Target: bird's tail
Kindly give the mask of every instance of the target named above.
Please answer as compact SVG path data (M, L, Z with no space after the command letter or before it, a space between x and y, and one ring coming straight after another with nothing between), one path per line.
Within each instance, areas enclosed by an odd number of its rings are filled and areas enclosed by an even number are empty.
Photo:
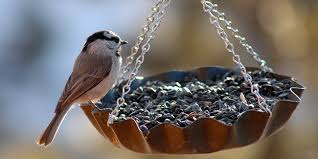
M37 142L37 144L41 146L45 146L45 147L52 143L57 132L61 124L70 108L70 105L69 107L65 107L62 111L56 112L55 115L46 129L38 139Z

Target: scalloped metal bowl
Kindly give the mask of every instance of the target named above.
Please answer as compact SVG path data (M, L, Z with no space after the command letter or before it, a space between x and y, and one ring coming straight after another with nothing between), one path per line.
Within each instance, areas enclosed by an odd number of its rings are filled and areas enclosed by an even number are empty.
M141 153L156 153L179 154L193 154L210 153L227 149L240 147L248 145L273 134L283 126L287 122L300 101L300 96L305 88L293 80L293 86L288 96L288 100L279 101L274 107L271 114L255 111L249 111L242 114L235 124L229 126L211 118L200 118L188 127L182 128L169 124L162 124L150 129L150 133L146 135L141 132L137 123L132 119L108 125L107 123L109 112L100 110L88 105L82 107L86 115L97 130L107 139L117 147L124 148ZM173 71L153 76L143 79L139 79L135 80L132 86L132 91L147 81L156 79L163 81L179 81L192 74L196 75L200 80L220 78L234 70L217 67L205 67L189 71ZM110 91L104 98L102 102L107 104L111 101L115 100L114 92ZM272 73L278 79L292 78ZM248 70L254 70L257 68L248 68Z

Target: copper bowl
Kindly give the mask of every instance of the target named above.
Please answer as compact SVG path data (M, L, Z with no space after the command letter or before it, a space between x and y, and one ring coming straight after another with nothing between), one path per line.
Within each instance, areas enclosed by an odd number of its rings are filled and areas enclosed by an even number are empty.
M139 128L138 124L132 119L127 120L107 125L109 111L100 110L90 105L83 105L82 108L89 119L96 129L108 140L116 146L120 148L125 148L135 152L146 153L185 154L195 154L210 153L222 150L241 147L248 145L267 137L278 131L289 119L299 103L304 87L299 84L290 77L272 73L277 80L292 79L292 85L287 100L281 100L274 106L271 114L265 112L253 111L253 110L243 113L233 125L226 125L212 118L201 118L196 121L187 127L183 128L170 124L161 124L150 129L148 134L143 134ZM132 86L132 91L148 80L175 81L181 80L190 74L195 74L200 80L220 78L234 70L217 67L205 67L189 71L174 71L161 74L142 79L135 80ZM114 91L110 91L101 102L108 102L115 100ZM251 71L257 68L247 68Z

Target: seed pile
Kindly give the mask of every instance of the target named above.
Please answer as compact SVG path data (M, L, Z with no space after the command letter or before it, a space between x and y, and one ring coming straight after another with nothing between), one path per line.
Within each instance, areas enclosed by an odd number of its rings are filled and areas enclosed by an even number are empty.
M239 117L242 113L248 110L256 110L263 111L258 106L256 97L250 92L250 87L241 75L237 74L230 74L216 81L209 80L201 81L194 77L190 77L183 81L164 83L160 81L149 81L144 85L131 92L126 98L126 103L121 107L118 116L113 120L118 121L125 120L130 117L134 118L144 133L147 133L149 129L162 123L171 123L180 127L185 127L189 125L199 118L205 117L212 118L229 125L233 124ZM276 79L269 73L258 71L249 72L253 79L254 83L259 85L261 95L265 98L270 109L274 106L277 101L281 99L287 99L291 85L291 80L288 79L280 81ZM114 103L110 105L113 107L117 104Z

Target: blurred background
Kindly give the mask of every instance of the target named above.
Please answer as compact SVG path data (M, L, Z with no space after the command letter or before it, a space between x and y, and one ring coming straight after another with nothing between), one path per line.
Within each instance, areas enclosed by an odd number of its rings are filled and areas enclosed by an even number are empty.
M73 109L66 118L53 145L46 149L38 147L34 142L51 119L58 99L66 81L71 72L74 61L83 46L87 36L97 31L107 29L112 30L131 43L125 47L123 54L127 56L149 13L154 0L72 0L66 1L58 0L52 1L30 0L1 0L0 5L0 100L1 104L0 119L0 149L1 159L39 159L43 158L52 159L63 158L74 159L83 158L139 159L180 158L181 156L151 155L144 155L116 148L99 135L80 109ZM293 0L214 0L220 7L247 38L251 45L266 59L276 72L294 77L308 88L303 95L303 100L286 126L278 133L267 139L243 148L204 155L186 155L181 158L224 159L279 159L316 159L318 155L318 117L317 113L318 85L317 61L318 57L318 1L312 0L297 1ZM173 69L190 69L194 67L213 65L219 65L227 67L234 67L229 54L225 51L223 42L216 37L216 32L203 12L199 0L173 0L155 40L143 66L140 75L149 75ZM249 66L257 66L244 50L238 48L237 52L241 54L245 64Z

